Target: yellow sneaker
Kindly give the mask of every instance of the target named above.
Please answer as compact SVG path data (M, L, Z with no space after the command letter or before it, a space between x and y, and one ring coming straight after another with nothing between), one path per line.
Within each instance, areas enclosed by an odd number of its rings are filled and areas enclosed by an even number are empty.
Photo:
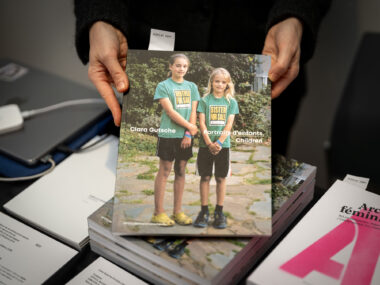
M175 214L170 217L178 224L183 225L191 225L193 222L191 218L187 216L184 212L180 212L180 213Z
M173 226L175 224L174 220L173 220L165 213L161 213L157 215L153 215L150 222L160 224L160 226L164 226L166 227Z

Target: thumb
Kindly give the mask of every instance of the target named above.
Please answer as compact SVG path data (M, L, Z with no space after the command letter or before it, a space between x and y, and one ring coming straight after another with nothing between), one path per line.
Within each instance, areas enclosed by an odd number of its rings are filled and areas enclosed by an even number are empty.
M273 58L271 67L269 73L269 78L270 78L272 82L276 82L279 79L286 73L289 68L290 63L292 58L292 55L289 49L290 48L283 48L278 50L278 55L274 58Z
M116 57L109 57L104 61L104 65L105 65L116 87L117 91L121 93L127 91L127 90L129 86L129 82L127 76L120 63L117 59Z

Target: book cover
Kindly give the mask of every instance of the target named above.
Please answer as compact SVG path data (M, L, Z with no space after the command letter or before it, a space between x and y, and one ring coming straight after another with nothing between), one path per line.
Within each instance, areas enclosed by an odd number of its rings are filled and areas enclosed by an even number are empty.
M249 284L354 284L369 285L379 284L380 280L380 196L344 182L336 181L333 185L268 257L254 272L249 278Z
M112 232L121 235L148 235L225 236L271 235L271 144L270 83L268 76L271 57L260 55L188 52L141 51L131 50L128 55L127 73L130 81L130 92L124 96L116 181Z

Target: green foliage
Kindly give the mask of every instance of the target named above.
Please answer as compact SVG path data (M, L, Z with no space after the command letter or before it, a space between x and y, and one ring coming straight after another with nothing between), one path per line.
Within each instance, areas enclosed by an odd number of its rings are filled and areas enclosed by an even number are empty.
M202 97L207 87L209 77L213 69L220 67L226 68L230 73L235 84L236 96L239 105L240 113L235 122L234 129L239 130L261 131L264 135L264 139L270 137L270 84L265 88L256 93L251 91L254 80L255 72L255 64L260 64L257 58L246 55L229 54L201 53L187 53L190 60L190 66L185 79L196 83ZM131 51L127 67L127 72L130 82L130 89L129 94L124 97L123 106L122 122L127 122L128 126L136 126L142 128L159 127L162 110L157 101L154 101L153 98L157 84L168 77L168 59L172 53L146 52ZM145 145L143 141L141 146L135 144L130 148L145 151L151 151L151 145ZM128 141L128 143L139 143L139 137L134 141ZM156 134L148 133L151 137ZM153 145L155 149L155 142Z
M123 122L120 129L120 138L119 153L124 161L134 161L137 155L154 155L156 150L156 146L157 140L155 137L142 133L134 132L130 131L130 126L128 126Z
M236 99L238 103L240 113L237 117L235 121L234 130L246 130L258 132L262 132L263 135L263 139L267 139L271 136L270 129L270 101L271 99L269 95L252 92L248 92L243 94L236 94Z

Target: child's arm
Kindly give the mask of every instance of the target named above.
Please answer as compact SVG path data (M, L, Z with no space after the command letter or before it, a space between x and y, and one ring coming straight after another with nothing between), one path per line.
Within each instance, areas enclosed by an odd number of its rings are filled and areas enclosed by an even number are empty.
M230 132L232 128L235 116L236 115L232 114L230 115L229 115L226 126L225 127L223 130L221 135L218 140L223 144L223 143L225 140L230 134Z
M205 115L204 113L199 113L199 120L200 130L206 145L208 146L209 145L212 143L211 139L209 137L207 130Z
M190 136L191 133L187 130L185 133L185 134L181 143L181 148L187 148L191 146L191 140L192 138ZM196 125L196 112L198 104L198 101L193 101L192 104L191 114L190 117L189 122L194 125Z
M198 101L193 101L192 104L191 114L190 117L189 122L194 125L196 125L197 113L197 111Z
M192 135L196 134L197 133L197 129L196 125L189 122L182 117L179 113L174 110L172 105L169 99L167 98L160 98L159 101L166 113L170 118L172 120L178 124L179 125L189 130Z

